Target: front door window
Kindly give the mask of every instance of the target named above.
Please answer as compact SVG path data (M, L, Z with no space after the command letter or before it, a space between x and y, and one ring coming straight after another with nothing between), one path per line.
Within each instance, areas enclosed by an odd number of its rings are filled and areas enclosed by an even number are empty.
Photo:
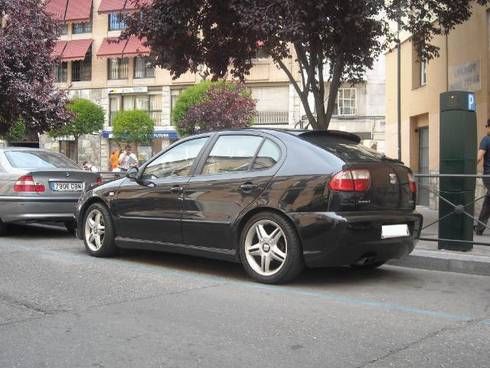
M146 179L156 179L172 177L181 177L190 176L192 167L195 160L206 143L209 137L205 137L184 142L166 152L149 164L145 169L143 176Z

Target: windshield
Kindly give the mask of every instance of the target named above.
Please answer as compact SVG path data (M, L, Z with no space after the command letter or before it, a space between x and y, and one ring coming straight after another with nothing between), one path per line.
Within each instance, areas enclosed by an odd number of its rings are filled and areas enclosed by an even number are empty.
M342 139L337 137L317 136L303 136L302 139L311 143L333 154L344 161L348 162L351 161L357 162L358 161L378 161L384 159L384 155L373 150L359 143L346 139Z
M43 151L6 151L5 154L7 159L12 167L20 169L52 169L56 168L71 169L81 169L76 164L61 154L52 153Z

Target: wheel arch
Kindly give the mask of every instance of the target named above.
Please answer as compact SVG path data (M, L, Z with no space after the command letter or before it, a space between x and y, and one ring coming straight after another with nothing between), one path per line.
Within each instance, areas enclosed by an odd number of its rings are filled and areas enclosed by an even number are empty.
M236 224L234 233L236 248L237 258L240 259L240 239L243 229L247 223L251 218L257 214L264 212L271 212L276 214L282 217L292 225L297 235L300 242L301 247L303 247L302 240L297 228L296 224L291 217L286 214L285 212L273 207L254 207L247 212L239 218Z

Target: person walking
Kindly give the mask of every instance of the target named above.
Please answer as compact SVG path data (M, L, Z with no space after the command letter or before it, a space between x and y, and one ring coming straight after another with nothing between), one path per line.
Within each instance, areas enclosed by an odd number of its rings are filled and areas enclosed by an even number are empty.
M490 175L490 119L486 123L487 134L482 140L479 147L477 162L478 164L483 161L483 175ZM478 224L475 227L475 231L477 235L483 235L484 230L486 229L486 225L490 217L490 178L483 178L483 183L485 186L487 191L481 211Z
M130 145L126 145L124 152L120 154L119 161L119 166L122 172L125 172L129 170L129 168L133 167L137 167L138 163L137 156L133 153Z

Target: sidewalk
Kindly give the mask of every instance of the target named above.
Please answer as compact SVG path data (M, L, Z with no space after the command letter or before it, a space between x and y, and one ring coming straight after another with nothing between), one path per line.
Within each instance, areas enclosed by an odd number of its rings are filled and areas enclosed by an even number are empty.
M490 246L474 246L473 250L469 252L457 252L453 251L439 250L437 242L419 241L415 250L410 255L399 260L390 261L389 264L398 266L431 270L453 272L490 276ZM418 207L416 210L424 216L424 226L436 221L438 217L437 211L431 210L424 207ZM438 228L438 223L423 230L422 237L429 238L437 238ZM490 230L489 230L482 236L474 236L474 241L479 242L490 243Z

